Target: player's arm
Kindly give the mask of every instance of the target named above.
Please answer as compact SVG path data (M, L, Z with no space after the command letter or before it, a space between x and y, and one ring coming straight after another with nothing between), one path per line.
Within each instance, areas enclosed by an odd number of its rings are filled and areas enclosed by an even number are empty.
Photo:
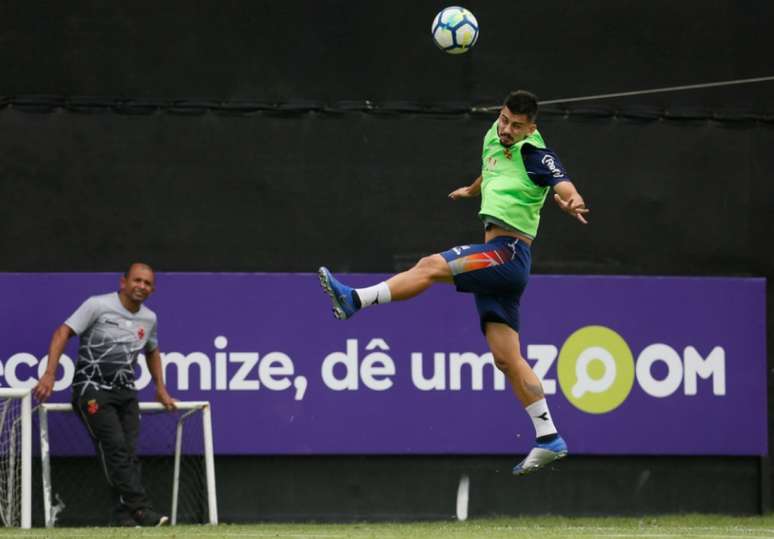
M562 181L553 185L554 195L554 200L564 212L573 217L584 224L589 224L585 216L589 211L582 197L578 192L574 185L571 181Z
M60 358L65 348L68 341L75 333L68 325L62 323L54 332L49 346L47 367L45 372L40 378L33 391L35 398L42 402L46 401L50 396L53 391L55 381L55 377Z
M478 176L471 185L459 188L453 191L448 195L450 199L467 198L474 197L479 195L481 188L482 176Z
M538 148L526 143L522 148L522 156L527 174L534 183L541 186L553 188L555 201L562 210L582 223L587 224L585 216L589 211L583 199L570 179L557 155L551 150L547 148Z
M156 387L156 399L168 410L172 410L176 409L175 401L168 393L163 380L163 372L161 358L159 348L157 347L146 355L147 365Z

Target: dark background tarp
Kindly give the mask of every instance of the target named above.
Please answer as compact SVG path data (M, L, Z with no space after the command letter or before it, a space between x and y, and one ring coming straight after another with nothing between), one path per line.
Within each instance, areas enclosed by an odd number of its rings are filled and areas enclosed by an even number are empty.
M482 32L474 53L459 58L440 53L431 42L429 32L434 15L447 4L439 1L363 2L348 0L221 1L189 2L182 0L107 3L96 0L76 0L64 3L35 0L0 4L0 62L3 66L2 95L43 94L123 96L137 98L170 98L199 97L269 101L308 99L334 101L354 99L423 101L429 103L447 100L500 101L507 89L524 86L547 99L772 75L769 51L774 50L774 36L770 30L773 8L769 2L638 0L616 0L517 2L502 0L472 0L464 4L478 17ZM770 87L745 87L743 99L739 89L648 97L651 103L726 106L771 111Z
M473 1L466 3L482 25L477 48L462 57L447 56L432 46L428 27L442 2L285 1L281 2L183 1L112 3L76 0L68 2L3 2L0 9L0 271L119 271L132 259L145 259L163 271L313 271L324 262L335 270L386 272L404 268L422 255L481 239L475 201L448 201L445 194L479 174L481 137L494 118L471 107L497 105L510 88L528 88L545 100L774 75L772 64L774 3L726 1ZM539 125L589 203L591 224L585 228L563 215L549 201L534 252L534 270L539 273L774 276L771 234L774 229L774 105L774 82L554 104L543 112ZM681 492L681 481L665 479L651 496L625 510L656 508L663 491ZM718 473L717 488L738 484L740 478L713 461L700 465ZM772 295L768 291L769 349L772 341ZM601 485L571 471L590 489ZM523 511L539 512L542 506L523 502ZM717 507L698 501L691 511ZM621 492L614 489L604 499L612 502ZM759 507L768 506L764 488Z
M109 271L121 268L128 259L143 258L166 270L255 271L313 271L323 262L340 271L393 271L422 255L481 239L476 201L449 201L447 192L474 179L480 169L480 138L492 120L491 115L438 116L417 114L309 113L288 116L258 113L240 118L210 113L199 116L50 113L34 114L8 110L0 113L2 185L0 199L8 226L2 236L3 268L7 271ZM559 154L592 209L590 225L584 227L563 215L549 202L534 250L537 272L625 274L771 275L774 269L770 248L772 186L766 172L774 169L774 125L725 122L545 115L541 120L542 133Z

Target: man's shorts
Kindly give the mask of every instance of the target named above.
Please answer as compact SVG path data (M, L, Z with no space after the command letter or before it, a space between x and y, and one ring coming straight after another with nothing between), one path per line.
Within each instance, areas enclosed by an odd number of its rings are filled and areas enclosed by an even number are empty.
M481 330L485 333L485 322L498 322L506 324L518 332L520 325L519 312L520 298L527 284L531 265L531 254L529 246L522 241L508 236L499 236L484 244L466 245L455 247L441 254L450 266L457 291L473 293L480 318Z

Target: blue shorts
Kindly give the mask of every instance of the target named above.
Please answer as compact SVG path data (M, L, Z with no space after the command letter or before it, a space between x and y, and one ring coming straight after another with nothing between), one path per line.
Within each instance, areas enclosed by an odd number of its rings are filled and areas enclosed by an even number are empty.
M473 293L479 314L481 329L485 334L485 322L498 322L506 324L518 332L520 327L519 308L521 296L527 284L531 265L531 250L523 241L507 236L499 236L484 244L466 245L455 247L441 254L450 266L457 291Z

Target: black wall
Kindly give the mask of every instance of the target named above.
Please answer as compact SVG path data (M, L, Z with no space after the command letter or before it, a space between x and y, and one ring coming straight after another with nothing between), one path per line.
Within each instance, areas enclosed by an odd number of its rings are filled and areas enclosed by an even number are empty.
M406 267L419 256L481 238L474 201L450 202L445 194L478 175L481 137L495 117L472 107L497 105L508 90L519 87L533 90L544 100L772 75L774 4L766 2L707 1L467 2L481 24L481 38L473 52L458 58L443 54L431 44L428 26L443 3L431 1L394 3L341 1L104 3L78 0L70 2L7 2L0 5L0 231L0 271L118 271L133 259L145 259L164 271L314 271L322 262L339 271L392 271ZM549 205L534 249L535 273L774 276L770 235L774 227L772 172L774 168L774 83L762 83L547 105L538 123L548 143L556 150L592 209L590 226L581 227ZM709 493L687 509L745 512L763 503L746 461L741 477L722 460L699 459L697 482L714 481L713 466L731 484L739 476L750 494L740 505L715 506ZM636 484L615 482L626 467L618 460L604 477L615 485L607 496L609 512L663 511L657 502L621 506ZM289 489L341 488L291 475ZM667 473L659 491L684 492L679 476ZM395 470L413 461L394 459L379 462ZM380 514L379 499L355 512ZM670 470L686 462L661 460L652 463ZM342 471L353 463L334 459L327 464ZM573 511L558 500L548 511ZM322 510L311 503L304 514L320 516ZM282 509L261 511L256 516L282 515ZM232 513L238 520L251 513L244 507ZM633 458L630 471L649 465ZM264 459L251 464L263 474ZM605 512L603 504L587 511Z
M491 115L380 114L315 112L288 114L262 112L236 117L211 112L194 117L163 113L134 116L108 112L89 114L61 111L36 115L9 107L0 113L3 214L9 224L2 235L3 269L12 271L117 270L130 258L148 259L164 270L314 271L321 262L341 271L389 271L418 256L481 238L474 201L449 202L445 194L478 175L481 136L493 120ZM772 222L772 186L766 172L774 169L774 123L593 116L573 113L566 115L544 114L540 125L547 140L556 149L592 209L590 226L584 227L562 216L550 202L534 252L537 272L770 275L774 266L767 244Z
M752 514L759 512L764 501L758 482L761 471L757 458L682 457L671 458L575 456L536 474L516 479L509 473L514 459L501 456L460 456L256 457L216 458L216 479L220 522L288 521L301 520L328 521L397 520L447 520L455 518L458 485L463 475L469 477L469 513L472 518L488 515L630 515L709 512ZM110 494L96 460L59 458L52 461L53 490L66 506L58 517L57 526L105 525L111 510ZM144 462L145 485L158 511L170 511L171 458L165 463L158 461ZM203 497L203 484L189 483L181 488L179 523L207 522L207 507ZM43 525L42 501L34 496L33 526ZM39 471L34 469L34 493L40 492ZM79 486L57 482L57 475L64 481L77 477Z
M472 0L463 4L475 13L482 30L474 53L460 58L444 55L431 43L429 31L434 15L448 3L435 0L388 2L360 2L353 0L218 1L187 2L183 0L106 3L95 0L75 0L67 3L29 0L4 2L0 7L4 95L39 94L90 95L177 99L188 97L274 101L317 99L328 102L357 99L421 101L431 103L446 100L500 100L508 88L526 87L547 99L772 75L769 53L774 47L770 24L773 9L769 2L637 0L510 2L503 0ZM736 88L722 94L686 94L647 98L670 106L674 103L728 105L771 110L769 88L745 89L745 99Z

